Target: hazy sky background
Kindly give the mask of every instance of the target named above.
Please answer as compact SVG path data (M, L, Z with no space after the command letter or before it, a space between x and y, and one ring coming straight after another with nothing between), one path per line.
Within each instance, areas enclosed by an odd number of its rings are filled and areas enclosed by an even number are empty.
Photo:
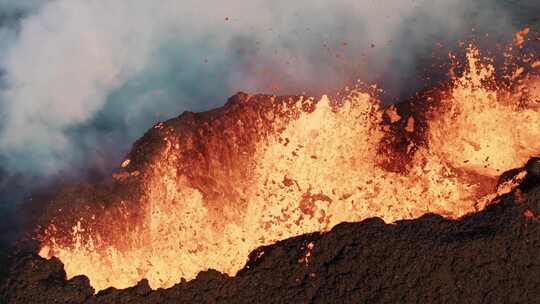
M133 141L155 122L177 116L185 110L199 111L222 105L228 97L238 91L284 94L330 94L359 78L367 82L376 82L392 96L405 96L414 92L419 84L415 83L418 59L429 55L437 42L450 42L470 34L473 27L478 32L511 33L517 29L507 5L510 1L430 0L306 0L286 1L242 0L222 2L203 0L114 0L0 0L0 166L7 175L49 176L63 171L72 172L92 167L105 171L127 151Z

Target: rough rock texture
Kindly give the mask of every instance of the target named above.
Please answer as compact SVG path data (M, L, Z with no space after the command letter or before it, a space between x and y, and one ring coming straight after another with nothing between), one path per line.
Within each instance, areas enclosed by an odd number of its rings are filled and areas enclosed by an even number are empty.
M33 254L22 253L11 259L8 278L3 283L0 293L7 303L291 303L531 303L540 299L540 188L534 188L523 195L507 195L483 211L453 222L436 215L426 215L418 219L387 224L376 218L357 223L342 223L326 234L315 233L292 238L254 251L245 267L233 278L211 270L200 273L195 280L178 284L170 289L152 291L144 280L132 288L124 290L108 289L94 295L86 277L77 277L66 281L61 262L55 259L47 261Z

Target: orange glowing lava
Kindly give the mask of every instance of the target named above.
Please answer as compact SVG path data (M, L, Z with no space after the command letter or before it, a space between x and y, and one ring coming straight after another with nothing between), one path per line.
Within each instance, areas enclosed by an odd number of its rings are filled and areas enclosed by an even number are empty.
M519 86L497 86L493 66L481 60L477 49L469 47L467 70L438 95L425 100L425 120L398 112L394 106L384 111L375 96L356 90L339 100L298 97L283 98L241 95L221 109L202 114L184 114L181 118L158 124L139 142L114 177L114 185L93 185L64 191L54 200L72 203L76 210L59 210L41 236L41 256L61 258L69 277L81 274L87 275L96 291L112 286L119 288L131 286L146 277L153 288L172 286L182 279L192 279L201 271L211 268L232 275L243 267L250 252L260 246L304 233L326 231L342 221L357 221L376 216L388 222L413 218L432 212L455 218L483 207L498 194L510 191L512 185L497 189L497 179L502 172L523 165L530 156L540 154L540 133L540 77L520 77ZM407 146L400 150L389 146L388 137L408 137ZM389 159L400 164L392 169L387 165ZM521 43L527 33L523 32L517 39ZM401 133L394 131L401 125Z

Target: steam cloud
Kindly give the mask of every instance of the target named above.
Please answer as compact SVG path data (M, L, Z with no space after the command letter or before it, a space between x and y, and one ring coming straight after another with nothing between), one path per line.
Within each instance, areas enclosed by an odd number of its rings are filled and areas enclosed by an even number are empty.
M131 142L138 137L154 122L175 116L184 110L201 111L219 105L236 90L285 94L333 92L358 78L368 82L377 82L395 96L416 90L408 81L415 72L417 56L430 53L436 42L449 41L470 32L473 27L479 32L510 33L515 30L510 13L500 2L460 0L342 0L336 1L308 0L286 1L242 0L221 2L201 0L114 0L60 0L42 1L0 0L0 66L2 73L0 97L0 164L7 172L46 176L67 170L108 167L127 151Z

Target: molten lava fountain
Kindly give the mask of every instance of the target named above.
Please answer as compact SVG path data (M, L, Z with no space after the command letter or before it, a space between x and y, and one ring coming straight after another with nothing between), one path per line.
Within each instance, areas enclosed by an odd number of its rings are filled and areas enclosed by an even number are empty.
M245 264L248 254L259 246L304 233L328 230L342 221L358 221L375 215L389 222L413 218L432 212L455 218L482 208L510 185L497 188L497 179L502 172L522 165L530 156L540 154L540 142L530 138L540 138L540 77L524 76L523 70L515 69L511 86L495 79L493 66L481 58L478 51L470 46L467 57L466 71L448 85L420 98L422 113L405 114L392 106L383 110L374 94L355 89L339 100L287 97L236 95L221 109L199 114L186 113L178 118L158 124L137 142L110 184L85 185L63 190L53 200L54 215L38 238L42 242L40 256L61 258L69 277L81 274L88 276L94 289L100 290L110 286L121 288L131 286L146 277L153 288L171 286L182 279L192 279L201 271L211 268L233 275ZM529 76L540 64L528 59Z

